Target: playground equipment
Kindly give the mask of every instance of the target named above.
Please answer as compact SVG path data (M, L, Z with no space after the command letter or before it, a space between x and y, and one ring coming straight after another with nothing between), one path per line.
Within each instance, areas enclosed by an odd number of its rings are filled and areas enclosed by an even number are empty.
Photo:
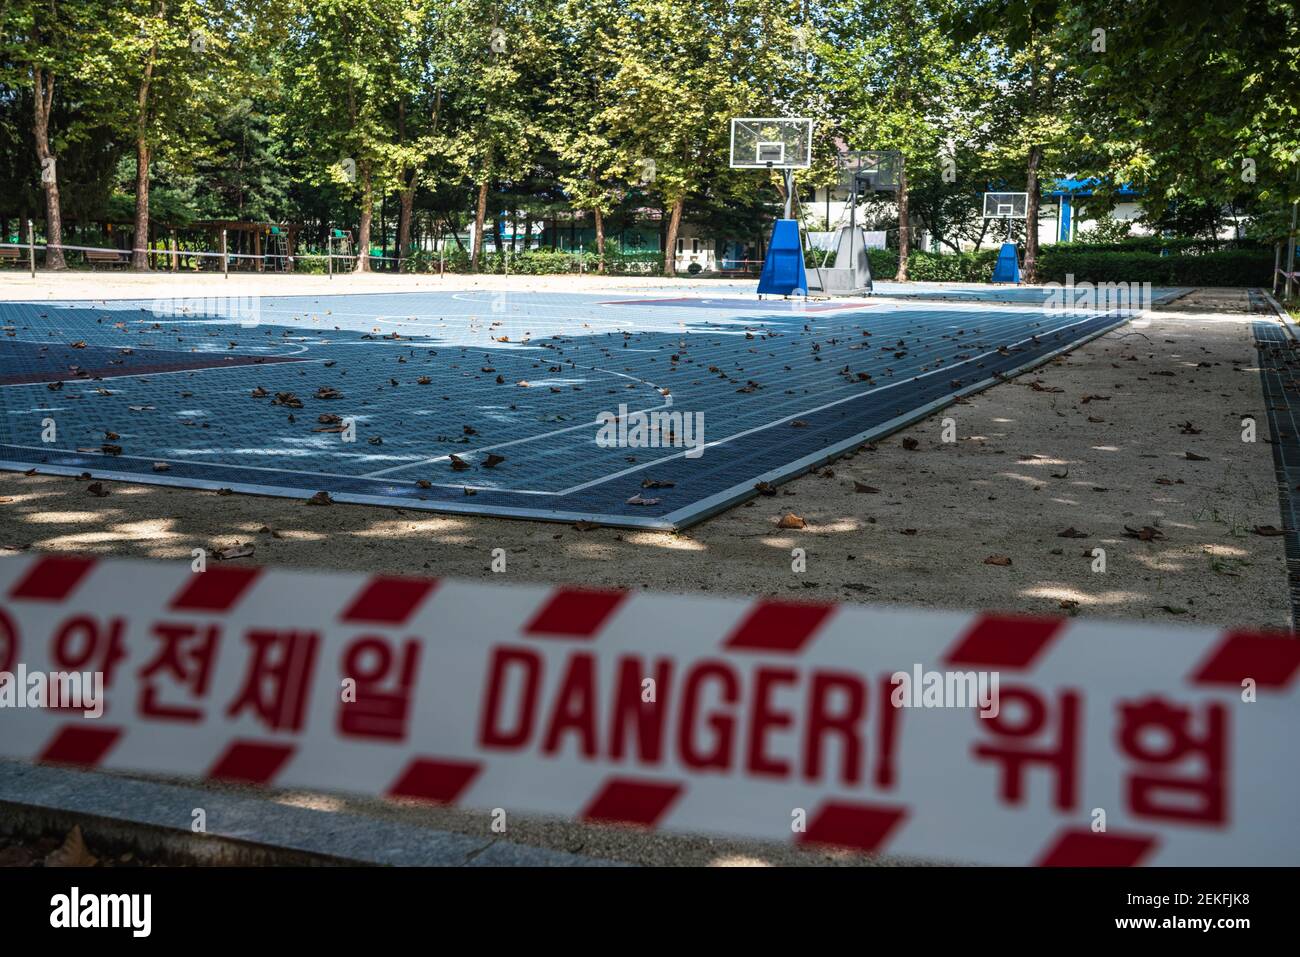
M799 222L791 217L794 195L794 170L811 166L812 120L805 118L747 118L732 118L730 161L731 168L783 170L785 198L784 217L775 223L760 277L758 291L759 295L807 295L808 284L804 261L804 245Z
M895 192L899 185L900 153L892 150L843 151L837 159L840 185L850 188L849 222L840 226L832 247L835 252L834 266L827 268L824 263L829 256L829 249L821 266L815 267L810 289L830 295L860 295L872 292L873 281L863 235L856 222L856 210L861 192Z
M1017 284L1021 281L1018 250L1016 243L1012 241L1012 231L1011 220L1016 219L1023 220L1027 218L1027 192L987 192L983 194L984 204L983 218L988 219L1002 219L1006 221L1006 240L1002 245L993 273L991 282Z

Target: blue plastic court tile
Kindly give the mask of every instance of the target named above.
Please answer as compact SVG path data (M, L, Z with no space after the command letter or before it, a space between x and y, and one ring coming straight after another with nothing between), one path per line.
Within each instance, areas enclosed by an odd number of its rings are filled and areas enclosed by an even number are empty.
M695 296L666 298L477 291L275 297L240 303L237 318L219 302L96 301L0 304L0 467L296 497L325 491L338 500L483 514L662 528L685 527L753 494L756 483L783 480L1125 322L1122 313L1071 312L991 302L933 302L894 297L812 302ZM659 432L640 428L653 416Z

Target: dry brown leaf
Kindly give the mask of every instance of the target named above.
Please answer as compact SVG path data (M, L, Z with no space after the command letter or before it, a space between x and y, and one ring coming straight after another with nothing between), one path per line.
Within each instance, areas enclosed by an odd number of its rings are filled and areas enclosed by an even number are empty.
M99 860L90 853L85 844L81 830L79 826L74 826L65 839L63 845L48 854L44 860L44 866L49 867L95 867Z
M801 517L792 512L788 512L783 515L777 523L777 527L784 529L802 529L806 527L806 521Z
M1008 566L1012 565L1012 560L1009 556L999 555L991 555L982 560L985 565Z
M1162 531L1151 526L1144 526L1140 529L1134 529L1126 525L1124 527L1124 536L1137 539L1141 541L1150 541L1165 538Z

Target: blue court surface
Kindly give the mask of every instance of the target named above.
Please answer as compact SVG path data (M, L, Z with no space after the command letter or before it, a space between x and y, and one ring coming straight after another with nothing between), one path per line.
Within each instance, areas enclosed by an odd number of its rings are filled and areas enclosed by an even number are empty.
M335 500L454 512L656 528L682 528L755 494L755 484L786 479L1120 325L1130 314L1043 309L1040 290L978 289L969 302L933 302L902 294L820 302L762 301L733 291L711 297L695 288L686 296L471 291L263 297L259 299L0 303L0 468L306 498L324 490Z

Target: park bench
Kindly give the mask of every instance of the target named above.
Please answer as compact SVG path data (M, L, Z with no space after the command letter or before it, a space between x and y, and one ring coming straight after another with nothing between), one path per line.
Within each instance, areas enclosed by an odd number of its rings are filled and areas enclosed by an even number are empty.
M86 249L85 254L86 261L93 269L97 264L110 265L126 265L127 259L122 251L113 249Z

